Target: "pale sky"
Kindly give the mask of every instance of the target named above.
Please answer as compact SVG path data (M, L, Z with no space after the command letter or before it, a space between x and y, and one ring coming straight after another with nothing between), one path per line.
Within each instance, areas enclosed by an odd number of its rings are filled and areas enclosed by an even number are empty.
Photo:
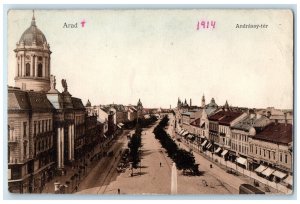
M192 98L193 105L201 105L201 98L204 93L207 104L213 96L218 105L224 105L227 99L230 105L237 106L263 108L272 106L278 108L293 108L293 21L292 12L285 10L113 10L91 10L87 11L73 10L35 10L36 26L44 33L52 51L51 58L51 74L56 76L58 90L62 92L61 79L67 79L69 92L75 97L81 98L84 104L90 99L92 105L113 103L122 104L136 104L140 97L144 107L163 107L176 106L178 96L183 100ZM30 26L33 11L25 10L21 11L11 10L8 17L8 84L14 86L15 65L16 59L13 51L23 32ZM217 26L213 29L203 29L197 30L197 22L203 20L215 21ZM248 28L236 28L236 24L268 24L267 28L252 29ZM65 23L77 23L79 28L62 28ZM86 23L85 28L81 28L80 22L84 19Z

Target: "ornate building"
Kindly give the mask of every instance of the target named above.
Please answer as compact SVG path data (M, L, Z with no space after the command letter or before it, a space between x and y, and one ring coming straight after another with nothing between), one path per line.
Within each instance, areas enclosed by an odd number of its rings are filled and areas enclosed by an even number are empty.
M50 90L50 57L51 53L49 44L47 42L45 35L37 28L34 15L33 15L30 27L24 31L19 41L15 50L16 56L16 71L15 82L16 86L21 88L24 90L28 90L41 91L46 92Z
M23 33L19 41L15 50L17 63L15 81L15 87L8 87L8 184L10 192L27 193L40 192L47 181L51 180L55 174L63 172L66 165L72 165L77 162L80 158L85 156L86 150L90 146L89 142L98 141L95 134L99 133L91 128L98 128L96 125L97 121L96 117L89 117L87 125L84 105L82 103L81 99L73 97L68 91L67 81L63 78L62 85L64 89L62 93L56 90L56 80L50 71L50 47L46 40L45 35L37 28L34 15L30 27ZM86 137L90 137L84 132L88 127L88 132L93 133L93 137L86 140Z

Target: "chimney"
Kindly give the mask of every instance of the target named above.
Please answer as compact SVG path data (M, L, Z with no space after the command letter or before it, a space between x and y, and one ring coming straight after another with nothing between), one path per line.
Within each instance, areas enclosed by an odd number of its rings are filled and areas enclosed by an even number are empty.
M190 97L190 106L192 106L192 99Z

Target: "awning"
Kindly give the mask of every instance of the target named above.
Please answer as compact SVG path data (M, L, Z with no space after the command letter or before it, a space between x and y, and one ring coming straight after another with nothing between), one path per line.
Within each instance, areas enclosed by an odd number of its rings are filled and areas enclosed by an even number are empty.
M208 149L213 145L210 143L205 147Z
M179 133L180 135L185 131L183 129L182 130L181 129Z
M106 138L108 137L104 134L103 136Z
M238 157L236 161L240 164L245 165L247 164L247 160L245 158L239 157L239 159Z
M268 168L266 169L261 173L266 176L267 176L267 177L271 175L275 170L271 168Z
M205 140L201 145L201 146L205 146L205 145L207 142L207 140Z
M255 172L260 173L266 169L268 167L261 165L259 167L255 169Z
M118 123L122 126L124 126L124 124L122 123Z
M190 133L188 131L184 131L186 132L182 133L182 136L185 136Z
M200 138L204 139L206 137L204 136L200 136Z
M271 174L281 179L285 177L287 174L283 173L283 172L276 170Z
M118 124L117 127L121 129L122 127L122 126Z
M228 152L228 150L224 150L221 154L223 156L225 156Z
M292 186L293 184L293 177L289 175L286 179L283 180L284 182Z
M219 146L216 151L215 149L215 153L219 153L221 150L221 148Z
M188 137L190 139L194 138L194 136L190 134L186 137Z

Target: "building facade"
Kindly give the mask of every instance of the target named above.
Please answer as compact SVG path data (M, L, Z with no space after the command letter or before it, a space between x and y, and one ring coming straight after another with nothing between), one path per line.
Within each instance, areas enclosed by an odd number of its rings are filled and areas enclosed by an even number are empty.
M56 79L51 73L50 47L45 36L37 27L34 15L29 28L25 30L20 39L15 50L17 63L15 81L15 87L8 87L8 184L10 192L21 193L30 193L41 192L46 182L50 181L54 175L63 174L66 165L72 165L78 160L85 156L84 152L84 148L94 141L96 136L95 130L91 130L91 125L87 125L86 120L85 108L82 103L81 99L73 97L68 91L67 81L63 78L62 85L64 90L60 93L56 88ZM87 139L92 131L93 135L93 139ZM87 120L93 124L92 119ZM89 133L85 132L87 127Z

